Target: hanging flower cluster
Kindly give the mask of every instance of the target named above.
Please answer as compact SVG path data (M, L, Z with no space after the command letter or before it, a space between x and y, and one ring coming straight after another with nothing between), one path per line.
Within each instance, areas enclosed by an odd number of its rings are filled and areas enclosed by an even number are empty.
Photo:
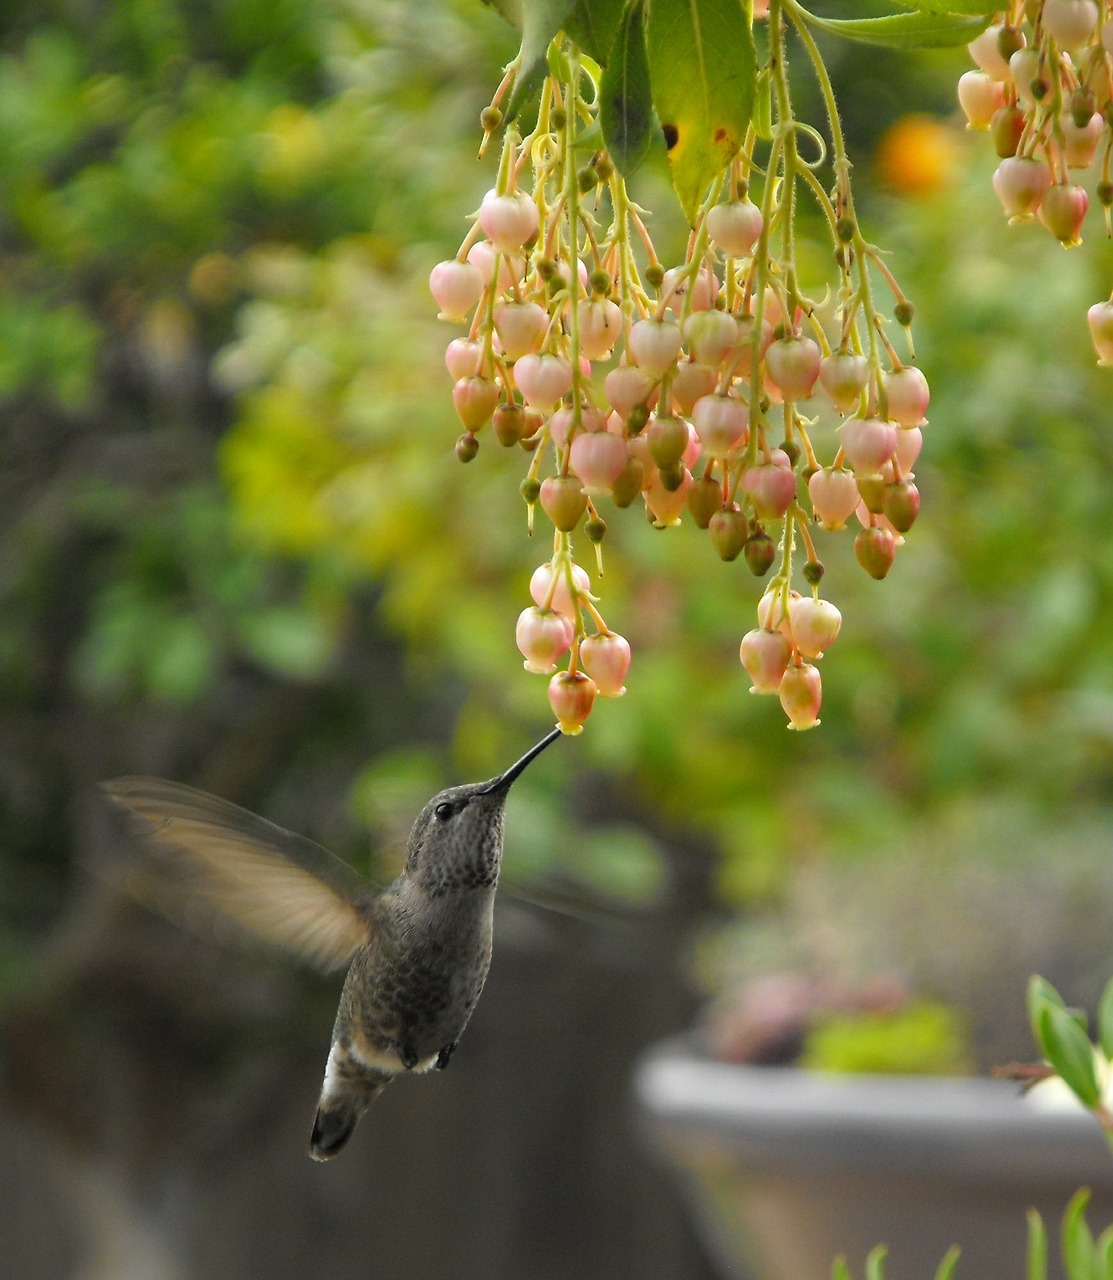
M445 351L462 432L455 447L461 462L475 459L483 434L529 455L521 487L531 533L544 521L553 528L552 555L535 571L515 635L527 671L549 675L548 697L562 729L578 733L596 698L623 694L631 647L606 621L588 573L574 558L574 538L601 546L613 510L641 506L661 530L690 520L725 562L740 558L758 578L774 570L739 652L755 693L778 695L792 729L818 725L822 686L817 663L839 634L840 612L818 593L824 570L815 538L850 528L858 562L873 578L884 579L921 505L914 474L930 392L907 339L913 307L856 220L846 155L830 82L807 25L775 1L770 7L768 55L758 77L768 94L768 120L753 119L698 205L683 261L661 262L645 220L594 127L600 101L599 67L563 35L553 43L533 123L504 123L502 105L515 75L513 67L482 119L486 143L502 132L499 172L455 257L434 267L429 282L442 318L466 327ZM782 28L795 21L827 106L831 156L819 134L793 117ZM802 292L796 258L797 205L804 196L817 204L829 227L833 266L823 301ZM881 306L884 296L904 340L899 354ZM666 146L677 144L676 129L663 125Z
M978 68L961 75L957 94L970 128L990 132L1000 162L993 176L994 188L1010 223L1037 219L1066 247L1078 246L1090 202L1086 188L1074 179L1082 172L1097 168L1096 196L1103 209L1106 234L1112 234L1113 183L1109 175L1113 150L1113 16L1108 5L1091 0L1027 0L997 14L993 23L967 47ZM1113 299L1094 304L1087 313L1092 337L1101 365L1113 365Z

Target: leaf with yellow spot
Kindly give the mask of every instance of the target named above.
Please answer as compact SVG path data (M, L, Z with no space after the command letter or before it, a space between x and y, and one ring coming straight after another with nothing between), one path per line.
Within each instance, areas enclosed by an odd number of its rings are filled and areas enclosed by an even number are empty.
M701 201L710 183L721 174L742 145L753 111L757 64L748 5L741 0L650 0L646 26L646 45L655 106L668 149L673 184L687 218L694 224Z

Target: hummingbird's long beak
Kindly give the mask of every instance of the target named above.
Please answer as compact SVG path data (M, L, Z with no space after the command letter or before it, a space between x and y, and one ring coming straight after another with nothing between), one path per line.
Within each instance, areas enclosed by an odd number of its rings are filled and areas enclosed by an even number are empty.
M559 728L555 728L548 735L535 745L507 770L482 788L479 794L489 794L499 791L505 791L534 759L547 747L553 742L563 735Z

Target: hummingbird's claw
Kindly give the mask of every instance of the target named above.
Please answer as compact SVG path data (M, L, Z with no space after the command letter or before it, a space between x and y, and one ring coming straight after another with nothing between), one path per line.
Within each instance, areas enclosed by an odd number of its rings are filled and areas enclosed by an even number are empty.
M460 1041L455 1041L441 1049L437 1057L435 1065L437 1070L444 1070L448 1065Z

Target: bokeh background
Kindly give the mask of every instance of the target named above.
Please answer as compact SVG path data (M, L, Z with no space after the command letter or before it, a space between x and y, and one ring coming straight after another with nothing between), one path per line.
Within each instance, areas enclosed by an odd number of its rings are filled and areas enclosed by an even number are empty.
M916 349L934 390L918 482L925 508L888 581L867 579L840 538L821 547L844 632L825 662L823 728L790 735L773 700L750 698L736 652L761 590L740 561L723 566L692 527L662 532L616 512L606 544L605 614L636 648L628 692L522 778L510 805L506 883L490 985L450 1072L390 1090L335 1165L315 1167L303 1155L335 1006L336 984L186 935L121 899L110 877L122 854L93 785L119 773L158 773L215 791L309 835L386 881L415 810L441 784L494 774L549 725L543 681L522 671L512 627L543 549L524 535L520 455L487 442L467 470L454 459L455 423L426 273L457 246L496 162L476 163L477 119L515 48L515 34L476 0L27 0L0 6L0 1271L29 1280L186 1280L208 1277L704 1277L707 1269L675 1194L639 1141L628 1092L631 1063L647 1044L691 1025L709 998L728 1005L744 974L828 972L854 983L890 977L960 1013L978 1066L1027 1054L1022 986L1034 968L1091 1007L1113 964L1108 843L1113 763L1113 383L1093 362L1084 310L1113 284L1113 258L1093 210L1084 247L1067 252L1036 227L1006 228L989 186L991 146L957 121L952 93L965 56L830 48L868 229L917 306ZM663 173L650 169L636 186L665 261L683 252L684 230ZM803 237L819 284L827 250ZM821 123L801 81L800 114Z

